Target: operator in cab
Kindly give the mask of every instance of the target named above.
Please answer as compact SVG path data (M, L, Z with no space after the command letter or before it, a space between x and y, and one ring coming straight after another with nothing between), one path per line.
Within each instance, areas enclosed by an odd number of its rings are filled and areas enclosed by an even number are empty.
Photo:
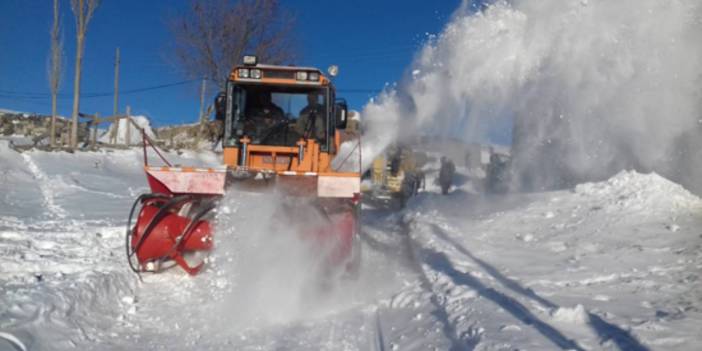
M271 131L271 129L282 124L286 121L285 115L283 110L272 102L272 97L270 92L261 91L254 93L249 96L249 101L246 105L246 114L245 131L257 139L266 137Z
M245 115L254 120L262 120L267 124L274 124L285 119L284 112L283 110L272 102L272 97L270 92L258 92L252 95L251 103L247 103Z
M307 94L307 105L300 112L296 125L296 131L306 137L321 140L325 138L325 112L324 105L319 103L320 95L317 91Z

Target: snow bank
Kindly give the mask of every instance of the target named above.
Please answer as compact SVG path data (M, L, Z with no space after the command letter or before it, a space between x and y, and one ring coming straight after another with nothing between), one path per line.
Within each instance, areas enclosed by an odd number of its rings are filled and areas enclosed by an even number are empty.
M10 144L9 146L10 141L8 140L0 140L0 156L2 156L7 155L14 152L10 147Z
M99 142L104 143L110 143L113 133L116 133L116 144L126 144L127 138L127 132L129 129L129 144L137 144L142 142L142 138L141 131L125 119L120 119L118 124L111 124L107 132L101 135L98 139ZM155 135L151 127L150 122L146 116L131 116L131 118L140 128L144 130L149 137L155 138Z
M623 171L606 181L594 183L587 183L576 186L575 193L583 197L600 202L604 209L610 211L620 211L624 209L631 211L642 210L651 210L655 209L675 211L681 209L702 208L702 200L679 185L655 173L641 174L634 171Z
M0 225L9 220L11 215L13 218L22 217L31 214L43 205L44 198L32 173L21 154L11 149L7 140L0 140Z

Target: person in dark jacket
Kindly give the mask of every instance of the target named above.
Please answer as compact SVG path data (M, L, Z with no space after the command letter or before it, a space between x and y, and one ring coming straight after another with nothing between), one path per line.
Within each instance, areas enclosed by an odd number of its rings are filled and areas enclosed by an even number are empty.
M442 194L447 195L452 184L455 171L455 165L451 160L444 156L441 156L441 165L439 173L438 182L441 188Z
M319 101L320 94L316 92L310 92L307 97L308 105L306 106L300 111L298 120L296 126L297 131L302 135L316 139L320 141L325 139L325 124L324 120L325 116L324 106Z

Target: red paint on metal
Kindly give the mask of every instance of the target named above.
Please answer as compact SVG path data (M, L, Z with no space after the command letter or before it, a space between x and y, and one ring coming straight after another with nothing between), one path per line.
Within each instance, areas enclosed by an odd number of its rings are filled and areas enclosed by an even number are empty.
M163 258L169 258L174 260L185 270L191 274L196 274L200 269L202 265L191 267L185 261L182 256L185 252L206 251L212 249L212 230L208 222L203 220L197 222L189 233L184 233L191 219L177 215L175 211L170 212L160 219L149 233L144 232L154 219L160 208L150 203L146 203L142 208L134 228L131 245L136 251L137 259L142 266L149 262ZM177 245L181 235L185 235L184 239ZM147 237L143 238L146 233Z
M156 192L154 185L161 190L161 186L167 188L169 193L180 194L196 194L219 195L223 196L226 176L226 172L188 172L151 169L146 169L152 191ZM154 184L154 180L161 184Z

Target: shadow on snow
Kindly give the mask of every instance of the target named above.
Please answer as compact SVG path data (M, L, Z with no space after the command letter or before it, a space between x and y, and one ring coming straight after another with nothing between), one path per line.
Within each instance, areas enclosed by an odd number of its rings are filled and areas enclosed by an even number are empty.
M575 342L567 338L554 328L540 320L516 300L490 287L486 286L470 274L457 271L445 254L426 249L423 253L432 267L447 274L456 283L473 288L484 297L496 303L509 312L518 319L529 325L533 325L539 332L561 348L583 350ZM538 295L531 289L525 288L515 281L505 276L493 266L475 256L469 251L450 237L438 225L432 224L432 229L437 236L454 247L458 251L471 259L496 280L509 289L525 297L533 300L551 309L559 308L560 306ZM627 331L613 324L606 321L599 316L588 311L589 326L599 335L601 344L611 340L622 350L648 351L647 347L643 346L638 340Z

